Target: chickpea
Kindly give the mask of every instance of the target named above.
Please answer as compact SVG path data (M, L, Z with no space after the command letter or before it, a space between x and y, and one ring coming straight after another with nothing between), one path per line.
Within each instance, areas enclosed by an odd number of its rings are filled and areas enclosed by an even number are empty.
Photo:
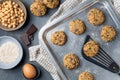
M15 5L15 2L12 2L12 5Z
M14 25L17 23L13 22L13 26Z
M25 13L24 12L21 8L20 11L21 13Z
M13 16L13 14L10 14L10 16Z
M13 8L10 8L10 11L13 11Z
M4 13L1 13L1 16L4 17Z
M13 25L13 28L16 28L16 25Z
M16 4L17 7L20 7L18 6L20 5Z
M22 17L20 17L20 20L24 20L24 18Z
M18 21L19 25L21 21L19 19Z
M16 18L18 15L19 14L15 14Z
M15 11L11 10L10 13L13 14L14 12Z
M7 10L4 9L1 11L5 12Z
M21 11L16 12L18 13L18 15L22 14L19 12Z
M4 14L8 14L7 10L6 12L5 10Z
M22 18L24 15L24 13L21 13Z
M3 2L2 6L3 4L3 7L6 3L7 2Z
M8 8L7 12L10 13L10 10Z
M3 21L6 22L7 20L8 19L4 18Z
M14 19L13 15L11 18L12 19Z
M7 19L11 17L9 12L7 15L6 13L6 17Z
M5 8L8 8L8 5L6 5Z
M5 24L3 25L6 27L9 25Z
M14 10L15 14L17 14L17 10L16 9Z
M12 20L8 19L8 23L12 22L10 21Z
M15 5L12 7L16 9L18 7Z
M8 27L9 28L11 28L13 26L9 24Z
M9 8L12 8L12 5L9 5Z

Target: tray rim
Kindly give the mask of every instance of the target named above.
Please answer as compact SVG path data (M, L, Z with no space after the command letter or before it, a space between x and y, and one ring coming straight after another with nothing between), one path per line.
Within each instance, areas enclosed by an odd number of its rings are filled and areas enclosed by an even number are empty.
M70 79L65 75L64 70L63 72L61 68L60 70L60 67L57 62L56 60L55 62L55 57L53 57L53 56L50 49L49 49L44 40L44 35L45 33L44 32L49 28L52 26L53 26L63 21L60 20L64 20L69 17L73 15L73 14L77 14L78 8L79 10L84 9L84 7L87 7L85 5L86 3L89 8L88 4L91 4L96 3L101 1L105 1L109 6L110 13L109 11L110 14L111 12L112 16L113 14L112 19L115 19L117 21L115 23L117 27L120 25L119 21L120 23L118 13L116 12L114 6L113 6L111 1L109 0L86 0L86 1L81 4L81 3L76 7L72 10L67 12L67 13L59 17L51 22L52 23L47 24L40 29L42 30L39 30L38 38L39 40L39 44L42 44L45 49L46 49L47 53L50 58L50 59L53 63L53 64L55 67L57 71L57 72L61 79L68 80ZM81 6L81 9L80 8Z

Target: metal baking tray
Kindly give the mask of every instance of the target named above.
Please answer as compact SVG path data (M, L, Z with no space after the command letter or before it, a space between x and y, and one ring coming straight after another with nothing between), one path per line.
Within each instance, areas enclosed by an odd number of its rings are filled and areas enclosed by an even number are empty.
M44 48L47 50L48 54L51 59L52 62L55 66L57 70L59 75L60 75L62 80L78 80L78 76L80 72L84 71L88 71L94 74L96 80L119 80L120 78L117 74L112 73L98 66L87 61L82 57L81 52L82 47L86 36L87 35L89 34L93 39L97 41L104 50L120 65L120 44L120 27L119 29L120 23L118 17L118 15L113 6L110 0L87 0L75 8L64 15L61 16L57 18L52 22L51 23L44 26L40 31L38 37L39 35L39 42L43 44ZM101 25L97 27L94 26L89 23L87 19L87 14L90 9L94 8L95 7L101 9L105 14L106 19L105 22ZM100 38L100 31L103 26L106 26L104 25L109 25L113 26L116 30L117 31L117 35L116 39L111 42L105 43L107 42L103 42ZM75 53L80 59L80 66L76 69L72 70L68 70L64 67L63 62L63 58L66 53ZM80 19L84 21L86 25L86 29L87 28L85 33L81 35L76 35L71 32L70 31L68 25L69 22L75 19ZM50 42L50 37L52 33L59 30L63 31L66 33L67 37L67 41L65 45L63 46L59 46L55 45Z

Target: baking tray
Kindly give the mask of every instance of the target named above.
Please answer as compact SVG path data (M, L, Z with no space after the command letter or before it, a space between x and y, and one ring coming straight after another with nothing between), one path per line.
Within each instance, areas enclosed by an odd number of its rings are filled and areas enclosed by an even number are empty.
M80 72L84 71L88 71L94 74L96 80L119 80L120 78L117 74L112 73L102 68L87 61L82 57L81 52L82 47L86 36L87 35L89 34L92 38L98 42L99 42L100 46L119 64L120 65L120 44L120 30L119 25L120 25L118 17L118 15L115 10L110 0L87 0L75 8L71 11L67 11L69 12L57 18L52 22L51 23L44 26L40 31L38 37L39 35L39 42L43 44L44 48L47 50L48 54L51 59L52 62L55 66L57 70L59 75L60 75L62 80L78 80L78 76ZM95 7L101 9L105 14L106 19L104 23L101 25L97 27L94 26L89 23L87 19L87 14L90 9L94 8ZM111 42L107 43L102 41L100 38L100 31L103 26L106 26L104 25L109 25L113 26L116 30L117 31L117 35L116 39ZM63 58L66 53L75 53L80 59L80 66L76 69L72 70L68 70L64 67L63 62ZM68 23L72 20L74 20L75 19L80 19L84 21L86 25L86 31L84 34L80 35L76 35L69 31ZM59 30L63 31L66 33L67 37L67 41L65 45L63 46L59 46L55 45L50 42L50 35L56 31L60 31Z

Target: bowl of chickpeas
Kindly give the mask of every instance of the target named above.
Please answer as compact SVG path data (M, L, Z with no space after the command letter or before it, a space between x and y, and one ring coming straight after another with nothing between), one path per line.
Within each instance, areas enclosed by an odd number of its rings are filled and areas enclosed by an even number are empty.
M19 0L1 0L0 3L0 28L6 31L14 31L20 29L24 24L26 20L27 14L26 8L25 7L23 3Z

